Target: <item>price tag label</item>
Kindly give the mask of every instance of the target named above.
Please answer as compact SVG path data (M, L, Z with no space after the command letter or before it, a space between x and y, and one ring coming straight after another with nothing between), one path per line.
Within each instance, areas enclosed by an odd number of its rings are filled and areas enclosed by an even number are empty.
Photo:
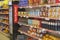
M20 8L22 8L21 6Z
M38 40L43 40L39 38Z
M60 18L59 19L60 21Z
M59 33L60 35L60 32Z
M9 5L12 5L12 2L9 2Z
M29 18L27 15L26 18Z
M23 32L19 32L22 34L23 34Z
M21 15L20 17L22 17Z
M50 7L50 5L46 5L46 7Z
M34 8L31 6L29 6L29 8Z
M51 20L49 18L45 18L45 20Z
M29 26L32 28L33 28L33 26Z
M22 16L25 17L27 16Z

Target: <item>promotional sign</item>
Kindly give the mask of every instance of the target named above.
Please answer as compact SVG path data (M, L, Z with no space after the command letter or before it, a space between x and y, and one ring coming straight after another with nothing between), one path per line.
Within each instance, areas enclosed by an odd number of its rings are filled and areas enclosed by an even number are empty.
M18 23L18 5L13 5L14 9L14 23Z

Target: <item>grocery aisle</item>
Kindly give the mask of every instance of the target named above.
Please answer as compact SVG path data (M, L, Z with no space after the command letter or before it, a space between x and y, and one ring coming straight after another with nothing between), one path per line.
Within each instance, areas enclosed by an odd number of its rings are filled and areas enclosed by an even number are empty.
M22 40L22 39L24 40L27 39L27 40L60 40L60 36L59 35L60 35L60 14L59 13L60 13L60 5L59 4L60 4L60 0L54 0L52 1L52 0L13 0L12 4L13 4L13 14L14 16L13 16L14 18L13 18L13 30L14 32L13 32L15 35L14 35L14 38L15 40L18 39L18 40ZM29 37L26 37L26 38L24 37L24 35ZM20 34L18 35L17 33L19 32ZM23 35L23 37L19 35ZM18 32L15 32L18 31ZM25 38L25 39L22 38ZM53 14L55 14L53 15ZM18 25L19 24L19 26ZM19 27L19 28L18 28ZM17 29L17 30L16 29ZM23 34L24 34L24 35Z

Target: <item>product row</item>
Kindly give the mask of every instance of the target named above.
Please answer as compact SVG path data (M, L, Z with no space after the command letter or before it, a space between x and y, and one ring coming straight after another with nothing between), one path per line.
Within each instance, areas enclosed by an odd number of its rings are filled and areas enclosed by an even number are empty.
M1 31L8 34L9 32L9 26L7 25L5 25L1 23L0 26L0 31Z
M35 6L47 4L53 4L60 3L60 1L58 0L19 0L19 4L17 5L22 6Z
M60 40L60 38L58 37L52 36L54 35L46 34L43 38L43 40Z
M37 29L42 28L43 28L51 30L60 31L60 24L59 26L60 22L60 21L56 20L52 20L46 21L47 20L42 20L30 19L23 18L19 18L19 22L18 23L22 25L29 25L33 27L34 28L39 28Z
M8 10L4 10L0 9L0 14L8 14L10 12Z
M25 32L21 34L24 34L28 36L31 35L33 38L36 37L42 39L42 40L48 40L49 39L49 40L59 40L60 39L60 37L58 37L47 32L47 31L45 31L45 29L42 29L42 30L41 29L31 28L32 27L24 26L24 25L20 25L21 26L19 30L21 30L22 32ZM26 33L28 33L26 34ZM28 34L30 34L28 35Z
M20 16L25 17L23 16L28 17L26 16L31 17L39 17L37 18L42 17L52 18L55 19L53 18L58 19L60 18L60 13L59 15L60 11L60 7L49 7L51 8L45 7L41 7L39 8L27 9L24 11L20 11L18 12L18 16Z

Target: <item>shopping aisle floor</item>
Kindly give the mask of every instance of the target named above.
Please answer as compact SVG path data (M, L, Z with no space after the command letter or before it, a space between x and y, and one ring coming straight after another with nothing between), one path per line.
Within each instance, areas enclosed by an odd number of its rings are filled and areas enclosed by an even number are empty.
M0 34L0 40L9 40L9 38L8 38L1 33Z

